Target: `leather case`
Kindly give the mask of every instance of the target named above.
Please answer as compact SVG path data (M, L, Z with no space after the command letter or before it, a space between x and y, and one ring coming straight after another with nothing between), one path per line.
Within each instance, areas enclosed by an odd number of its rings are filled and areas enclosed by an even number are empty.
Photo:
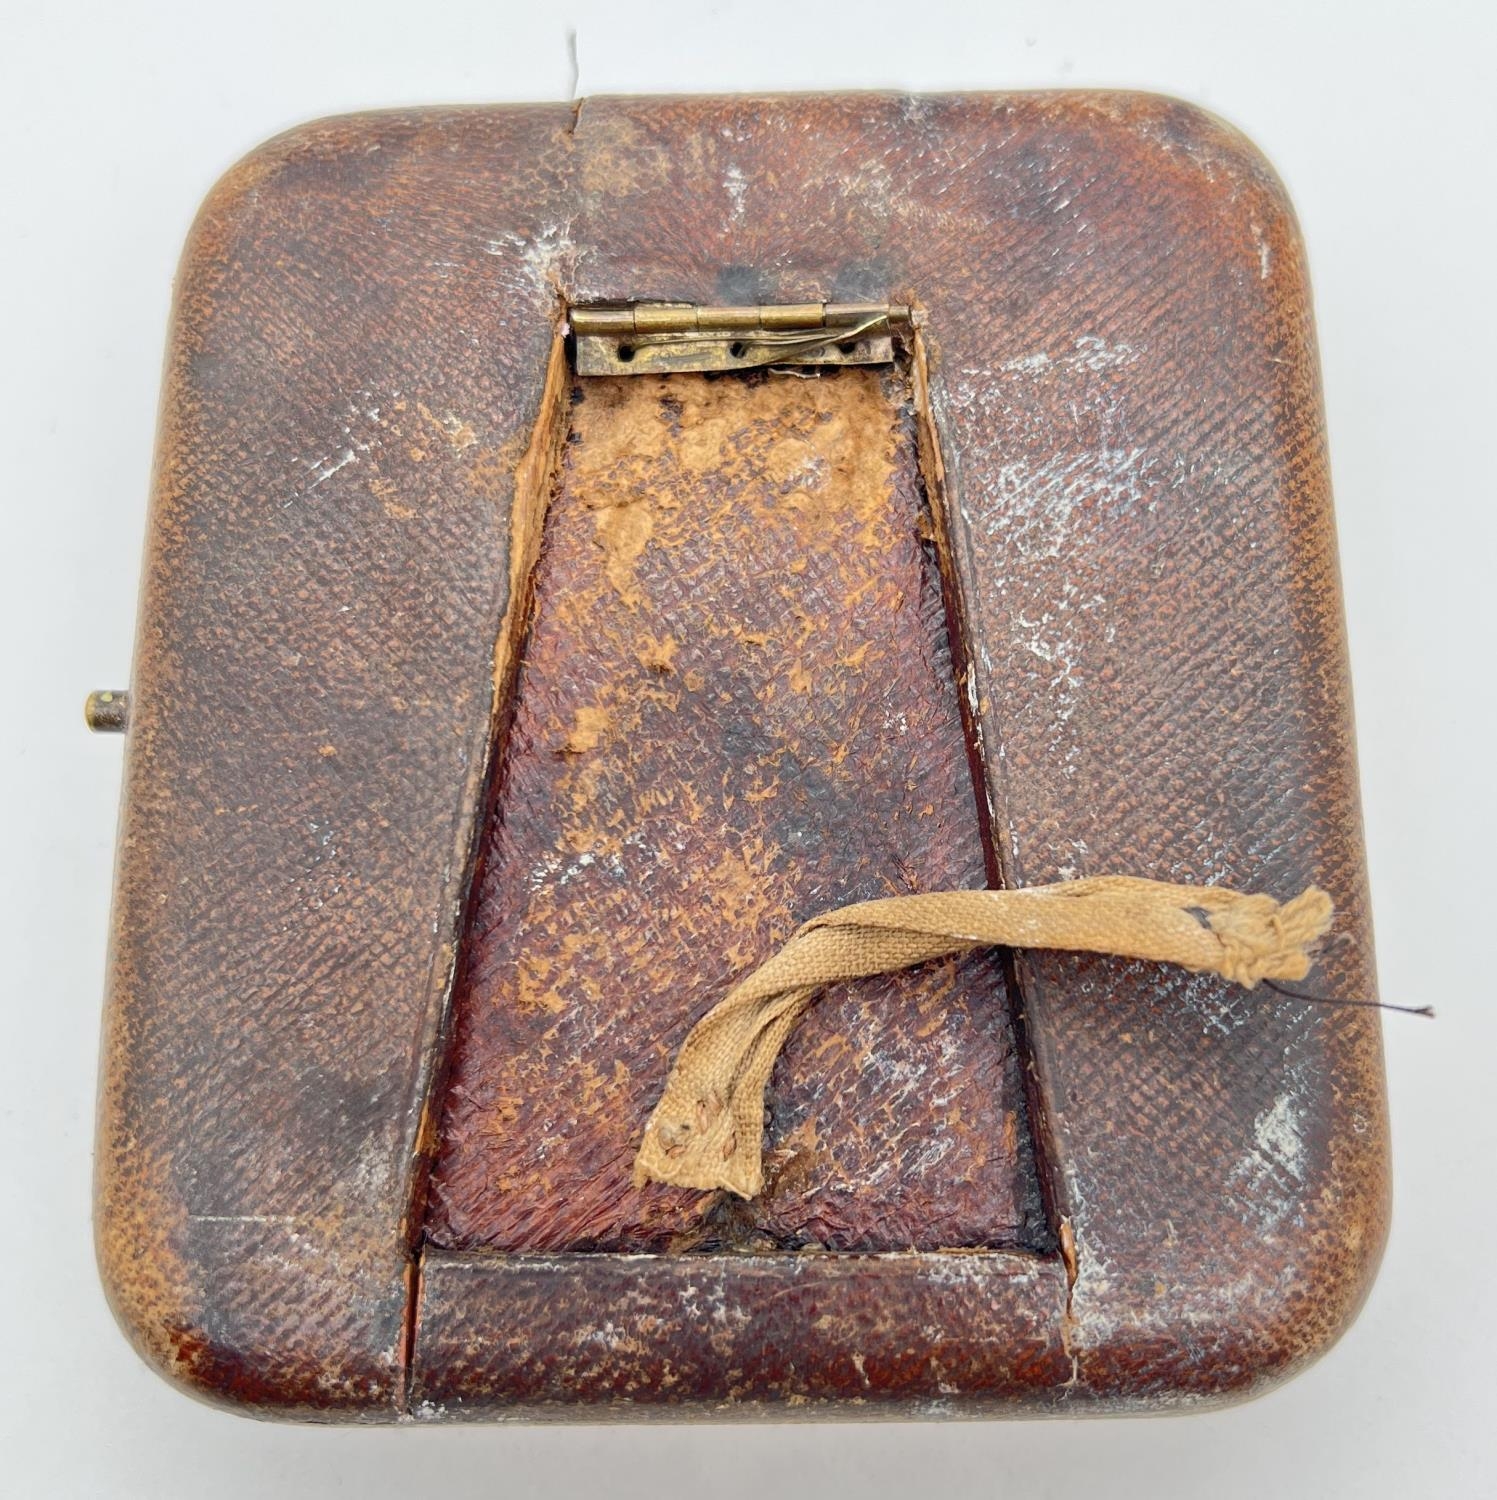
M689 1023L801 921L842 902L908 891L1125 873L1291 894L1313 879L1337 901L1317 992L1371 999L1373 970L1326 451L1304 253L1284 191L1251 145L1202 111L1154 96L1067 94L650 99L364 115L306 125L256 151L217 185L194 226L176 287L133 679L99 1119L97 1225L101 1272L120 1320L146 1358L191 1391L263 1416L377 1421L521 1415L1072 1413L1199 1406L1263 1391L1330 1345L1364 1297L1384 1240L1389 1183L1377 1016L1281 999L1147 963L1048 953L985 954L831 991L793 1038L770 1090L766 1192L756 1201L629 1182L637 1136ZM578 375L568 319L583 306L906 303L918 327L888 362L715 373Z

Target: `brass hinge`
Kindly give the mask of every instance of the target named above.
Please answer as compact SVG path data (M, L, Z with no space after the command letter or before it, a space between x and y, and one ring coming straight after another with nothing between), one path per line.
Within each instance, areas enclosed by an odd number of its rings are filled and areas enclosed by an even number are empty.
M575 364L578 375L590 376L734 370L776 365L829 365L889 363L895 358L895 339L914 327L911 308L899 304L841 303L713 307L692 304L638 303L629 305L573 307L569 320L575 340Z

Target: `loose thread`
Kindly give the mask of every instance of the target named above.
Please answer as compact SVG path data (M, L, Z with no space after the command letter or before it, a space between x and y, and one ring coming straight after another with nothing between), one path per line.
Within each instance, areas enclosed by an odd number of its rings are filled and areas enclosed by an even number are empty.
M1416 1007L1375 1000L1320 996L1294 991L1267 978L1261 981L1268 989L1285 998L1328 1007L1365 1008L1382 1010L1426 1018L1435 1018L1436 1012L1432 1005Z

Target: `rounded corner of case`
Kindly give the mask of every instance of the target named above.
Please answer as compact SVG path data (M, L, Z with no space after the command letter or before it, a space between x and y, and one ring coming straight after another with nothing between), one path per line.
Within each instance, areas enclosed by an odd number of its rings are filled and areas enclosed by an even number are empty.
M251 1348L239 1347L215 1332L211 1297L197 1284L201 1271L190 1263L162 1263L156 1253L161 1247L139 1244L127 1225L114 1225L107 1210L96 1210L95 1257L105 1300L123 1336L146 1366L176 1391L204 1404L253 1420L310 1423L392 1423L399 1419L400 1372L394 1355L359 1358L356 1351L325 1351L267 1343Z
M1265 208L1282 217L1299 233L1292 200L1272 159L1241 126L1199 103L1164 93L1140 93L1128 96L1138 108L1131 122L1143 137L1164 151L1182 158L1229 201L1235 202L1244 186L1255 192L1254 210Z

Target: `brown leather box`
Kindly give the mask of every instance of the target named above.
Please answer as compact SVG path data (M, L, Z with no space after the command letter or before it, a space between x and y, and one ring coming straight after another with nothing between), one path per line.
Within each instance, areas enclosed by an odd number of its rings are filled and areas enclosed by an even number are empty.
M1312 979L1320 995L1372 997L1373 969L1325 442L1304 253L1282 188L1249 143L1200 110L1152 96L1068 94L655 99L367 115L304 126L254 152L215 188L193 229L176 288L134 674L128 696L94 708L129 737L99 1127L97 1241L108 1294L141 1353L189 1390L261 1415L359 1421L541 1415L1072 1413L1193 1407L1261 1392L1329 1346L1366 1294L1387 1228L1386 1131L1378 1020L1144 962L1039 952L981 953L831 990L794 1033L770 1088L761 1197L631 1183L632 1153L691 1021L809 916L866 897L1117 872L1291 895L1313 880L1336 900L1336 927Z

